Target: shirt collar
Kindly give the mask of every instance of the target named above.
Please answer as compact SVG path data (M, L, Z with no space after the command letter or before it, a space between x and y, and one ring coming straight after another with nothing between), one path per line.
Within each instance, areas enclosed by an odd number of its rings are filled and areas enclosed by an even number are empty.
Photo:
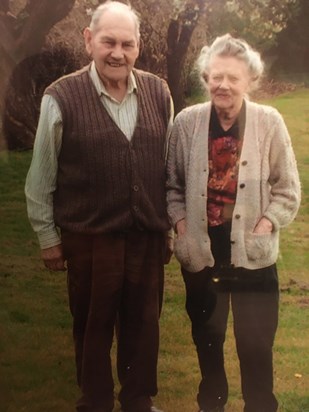
M90 65L89 71L90 77L100 97L103 94L109 97L111 97L110 96L105 87L97 72L94 61L92 61ZM129 73L128 84L127 94L130 94L134 92L137 92L137 85L135 77L132 71Z
M215 139L215 138L227 136L232 136L238 139L242 139L244 131L245 122L246 116L246 104L244 99L241 109L238 116L233 124L229 129L225 131L222 127L219 121L217 113L213 104L211 107L211 114L209 127L210 131L210 137Z

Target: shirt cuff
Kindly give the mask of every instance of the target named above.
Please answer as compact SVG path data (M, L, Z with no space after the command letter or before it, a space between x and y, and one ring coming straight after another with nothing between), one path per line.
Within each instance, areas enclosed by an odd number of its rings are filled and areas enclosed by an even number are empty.
M52 230L37 233L39 244L41 249L45 249L61 244L61 240L59 235L56 229Z

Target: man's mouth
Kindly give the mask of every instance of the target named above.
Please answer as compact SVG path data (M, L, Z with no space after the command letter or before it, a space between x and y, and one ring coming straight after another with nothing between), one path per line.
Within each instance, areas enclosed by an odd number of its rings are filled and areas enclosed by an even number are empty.
M112 62L108 62L108 65L112 66L110 67L118 68L123 66L123 64Z

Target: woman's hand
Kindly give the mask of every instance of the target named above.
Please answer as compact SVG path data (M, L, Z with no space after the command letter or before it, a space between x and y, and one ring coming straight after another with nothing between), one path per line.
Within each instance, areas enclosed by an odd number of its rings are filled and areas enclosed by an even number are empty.
M273 229L273 225L271 221L265 217L262 217L256 226L253 233L258 234L266 234L271 233Z
M183 236L181 235L185 234L186 229L185 220L186 219L181 219L183 220L179 220L176 224L176 232L178 237Z

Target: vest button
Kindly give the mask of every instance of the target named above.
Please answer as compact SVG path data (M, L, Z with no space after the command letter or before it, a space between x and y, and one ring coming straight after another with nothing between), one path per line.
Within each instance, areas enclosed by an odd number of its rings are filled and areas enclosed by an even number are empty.
M138 206L134 205L133 208L134 211L136 212L140 211L139 210Z
M139 189L139 186L135 185L134 184L133 189L136 193Z

